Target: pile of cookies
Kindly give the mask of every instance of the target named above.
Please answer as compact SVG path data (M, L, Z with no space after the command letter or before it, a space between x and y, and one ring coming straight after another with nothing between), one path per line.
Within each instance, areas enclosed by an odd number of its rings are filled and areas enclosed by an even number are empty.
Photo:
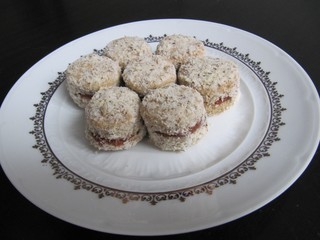
M170 35L163 38L157 46L154 54L151 47L143 38L135 37L123 37L112 41L105 46L102 56L94 53L81 57L69 65L65 72L67 89L74 102L80 107L85 109L86 127L86 137L91 145L100 150L110 151L127 149L135 145L147 135L153 144L162 150L171 151L182 151L197 143L208 132L207 117L224 111L233 105L239 94L240 77L236 64L230 61L205 56L205 48L202 42L190 36L180 35Z

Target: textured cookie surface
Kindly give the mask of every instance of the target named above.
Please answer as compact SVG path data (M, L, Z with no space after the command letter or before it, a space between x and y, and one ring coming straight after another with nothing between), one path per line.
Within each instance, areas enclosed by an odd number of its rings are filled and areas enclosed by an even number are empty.
M67 88L71 97L75 102L78 105L83 108L84 108L95 92L96 92L102 87L116 86L119 85L121 76L121 70L119 66L116 62L111 59L104 56L100 56L96 54L90 54L81 57L69 65L66 71L66 78Z
M130 62L126 67L122 75L126 86L138 93L141 97L145 95L152 89L163 87L171 83L176 83L176 71L174 66L171 62L160 56L154 55L151 57L144 57L134 61Z
M165 57L169 60L175 65L176 69L190 57L194 56L197 57L204 56L205 52L204 44L200 41L194 38L194 37L177 34L173 35L170 35L163 38L159 43L156 50L156 54L161 55Z
M146 56L151 56L152 54L152 50L148 43L142 38L130 36L131 37L127 36L114 40L107 44L107 45L104 49L104 51L105 55L114 60L118 62L121 68L124 69L127 64L132 61L141 57Z
M90 143L99 149L108 150L117 150L126 149L138 143L145 135L146 131L139 112L141 103L139 96L136 93L125 87L111 87L113 88L101 89L94 95L85 109L86 122L87 124L86 135Z
M144 98L142 102L142 106L140 111L146 125L151 141L158 147L163 150L177 151L184 150L199 141L204 136L207 131L207 125L206 112L203 103L203 99L199 93L195 90L185 86L181 86L173 84L167 87L157 89L149 92Z
M193 88L200 92L204 99L204 104L209 115L213 115L221 112L229 108L235 102L239 95L240 77L237 66L234 62L218 58L214 58L207 56L209 57L197 58L189 58L187 62L180 67L178 74L178 81L179 83Z

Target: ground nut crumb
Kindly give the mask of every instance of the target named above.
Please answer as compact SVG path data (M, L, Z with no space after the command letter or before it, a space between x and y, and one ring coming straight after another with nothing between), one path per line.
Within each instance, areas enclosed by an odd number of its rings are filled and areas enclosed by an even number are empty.
M115 61L117 61L122 69L123 70L128 63L138 58L145 56L151 56L152 54L152 50L148 43L142 38L138 37L132 37L127 36L117 39L114 40L107 44L107 45L104 49L104 54Z
M161 56L154 55L151 57L146 57L130 62L126 67L122 75L126 86L138 93L141 97L142 96L146 95L150 90L166 86L167 85L176 82L176 71L174 65L170 62Z
M175 65L176 69L178 69L180 65L186 61L188 57L194 56L195 57L199 57L204 56L205 52L204 44L200 41L190 36L186 36L178 34L179 35L170 35L165 37L161 40L157 46L156 51L156 55L161 55L165 57L169 60Z
M81 57L69 65L65 72L66 78L67 88L71 97L78 106L84 108L94 93L98 91L102 87L118 86L120 82L121 74L121 70L119 66L116 62L109 58L105 56L100 56L93 53Z
M151 91L145 96L142 102L142 106L140 111L149 133L151 139L155 145L164 150L171 150L176 151L183 150L199 141L207 132L207 123L206 112L203 103L203 99L197 91L191 88L185 86L173 85Z
M237 65L231 61L218 58L214 58L207 56L208 57L198 58L193 57L189 58L187 62L181 65L178 74L178 83L184 85L189 86L197 90L203 96L206 109L209 115L213 115L221 112L225 110L233 104L239 95L240 81L240 77Z
M141 101L139 97L136 93L125 87L112 87L108 88L100 89L92 98L85 109L85 114L87 126L86 129L86 136L90 143L99 149L110 150L117 150L126 149L134 145L142 139L146 133L145 127L139 112L140 110Z

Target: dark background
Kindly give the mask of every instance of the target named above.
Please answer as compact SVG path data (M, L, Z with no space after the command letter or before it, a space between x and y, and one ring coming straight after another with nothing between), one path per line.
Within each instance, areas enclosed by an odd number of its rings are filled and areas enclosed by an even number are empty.
M266 39L280 47L295 59L307 72L318 89L320 85L320 54L319 50L320 36L320 0L203 0L92 0L81 0L77 1L67 0L32 0L28 1L20 0L1 0L0 5L0 80L1 103L12 86L24 72L39 60L57 48L74 39L101 29L120 24L134 21L161 18L187 18L205 20L226 24L254 33ZM257 211L235 221L213 228L196 232L167 237L153 237L159 239L285 239L320 239L320 199L319 150L307 169L297 181L282 195ZM143 237L120 236L92 231L67 223L56 218L39 209L27 200L14 188L1 169L0 174L1 193L0 214L0 239L75 239L80 237L91 239L139 239Z

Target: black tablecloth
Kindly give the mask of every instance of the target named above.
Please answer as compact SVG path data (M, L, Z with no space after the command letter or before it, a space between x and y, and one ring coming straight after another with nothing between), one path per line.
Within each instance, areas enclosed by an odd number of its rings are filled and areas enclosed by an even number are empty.
M76 1L66 0L34 0L28 1L20 0L3 0L0 4L0 36L1 42L0 49L1 104L10 89L23 73L39 60L57 48L70 41L92 32L112 26L133 21L152 19L171 18L184 18L205 20L230 25L256 34L277 45L289 54L304 68L318 89L320 85L319 57L320 29L320 0L270 0L266 1L254 0L143 0L80 0ZM160 237L164 239L280 239L320 239L320 170L319 153L318 151L307 169L297 181L284 193L270 203L258 210L242 218L220 226L191 233ZM75 239L81 237L89 239L128 239L133 237L96 232L76 226L58 219L41 210L28 201L15 189L1 169L0 239Z

